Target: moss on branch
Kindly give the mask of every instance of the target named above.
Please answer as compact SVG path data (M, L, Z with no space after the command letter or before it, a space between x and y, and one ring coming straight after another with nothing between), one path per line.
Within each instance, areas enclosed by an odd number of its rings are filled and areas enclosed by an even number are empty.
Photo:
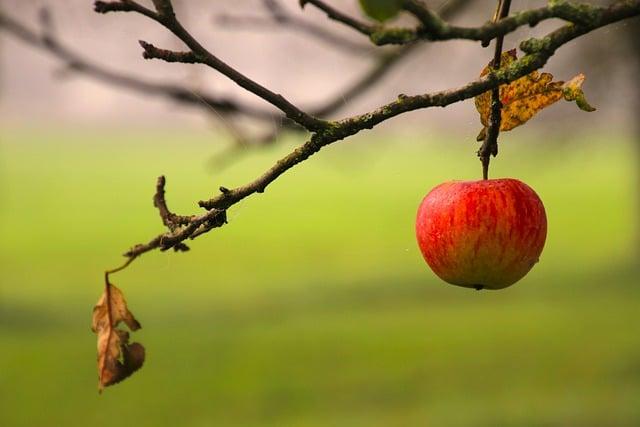
M418 19L419 26L403 28L365 24L348 17L333 8L328 7L321 1L316 0L307 2L323 10L330 9L329 18L334 19L368 36L373 43L379 46L389 44L407 44L418 40L439 41L455 39L464 39L486 42L497 37L506 35L525 25L534 26L544 20L555 18L563 19L576 25L593 28L599 26L612 7L619 7L637 11L640 9L640 2L631 0L621 0L609 7L581 3L565 0L551 0L546 7L522 11L494 22L489 22L477 27L464 27L451 25L434 13L421 0L405 0L403 8Z
M124 11L138 12L155 20L168 29L186 44L191 53L166 51L148 45L144 50L151 56L171 61L186 62L198 61L220 72L244 88L267 101L281 110L292 120L313 133L306 142L281 159L256 179L242 186L230 189L221 187L220 194L208 200L201 200L198 205L208 211L199 215L181 216L171 213L166 206L163 187L157 198L161 216L170 230L143 244L137 245L124 255L132 259L154 249L184 248L184 240L194 238L226 223L226 210L252 194L261 193L282 174L315 154L323 147L348 137L406 112L437 106L443 107L478 95L519 78L543 66L559 47L572 40L599 27L640 14L640 0L620 0L606 8L563 1L552 1L547 7L523 12L474 28L451 26L435 14L423 9L424 5L418 0L408 0L404 7L423 24L415 29L386 28L357 21L328 6L319 0L307 0L303 2L319 7L331 18L353 27L377 44L407 43L420 39L438 40L461 39L485 41L502 36L523 25L534 25L545 19L557 17L571 22L541 38L523 41L521 47L526 55L508 66L455 89L413 96L399 95L397 99L366 113L335 121L320 120L293 105L283 97L256 83L223 62L207 50L185 30L174 15L169 19L160 17L167 12L159 9L154 11L142 7L132 0L124 2L96 2L96 9L101 12ZM170 0L157 0L156 6L171 6Z

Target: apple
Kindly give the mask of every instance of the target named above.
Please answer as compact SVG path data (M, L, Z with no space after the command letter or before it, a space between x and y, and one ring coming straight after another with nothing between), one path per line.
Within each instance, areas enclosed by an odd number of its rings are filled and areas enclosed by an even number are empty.
M527 185L517 179L492 179L476 181L451 181L438 185L427 194L419 207L416 222L416 235L422 255L432 270L442 279L450 284L477 289L500 289L508 287L524 277L538 260L546 240L547 222L544 206L537 194Z

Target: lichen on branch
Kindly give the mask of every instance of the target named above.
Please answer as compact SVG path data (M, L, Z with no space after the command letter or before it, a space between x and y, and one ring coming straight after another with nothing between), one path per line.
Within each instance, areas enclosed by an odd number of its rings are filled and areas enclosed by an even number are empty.
M96 2L96 10L102 13L119 11L140 13L158 22L179 37L191 51L176 52L157 48L145 42L143 46L145 55L155 58L191 62L194 58L240 84L252 88L253 93L280 108L288 116L313 134L308 140L254 180L242 186L222 191L216 196L201 201L197 204L208 211L199 215L183 216L184 222L144 244L137 244L124 254L130 258L136 258L146 252L156 249L166 250L172 248L179 249L185 240L192 239L226 223L226 212L229 208L252 194L265 192L266 187L288 170L312 156L323 147L375 126L403 113L436 106L442 107L478 96L503 84L512 82L542 67L558 48L570 41L597 28L640 14L640 1L620 0L608 7L567 7L564 2L553 2L542 11L538 10L521 12L474 29L460 30L450 26L438 26L450 28L446 37L436 39L463 38L480 40L506 34L521 25L536 23L545 17L562 16L576 20L576 13L581 17L579 26L571 22L544 36L544 43L533 45L531 41L524 41L522 47L527 49L527 55L458 88L413 96L401 95L395 100L366 113L334 121L319 120L293 106L282 97L259 85L225 64L196 41L180 23L177 16L161 17L160 12L147 9L131 0L126 1ZM322 8L332 19L351 22L337 10L318 0L306 0L302 2ZM414 7L423 7L422 3L412 0ZM358 26L362 31L369 27L363 24Z
M396 99L369 112L333 121L321 119L301 109L285 98L256 82L224 62L204 47L182 26L170 0L153 0L154 9L149 9L132 0L95 1L95 10L100 13L117 12L135 12L150 18L166 28L183 42L187 50L175 51L158 48L147 42L141 42L144 58L175 62L204 64L280 110L286 117L308 131L310 135L306 142L278 161L270 168L249 183L235 188L220 187L220 193L197 204L206 211L192 215L177 215L169 210L165 197L165 177L160 177L157 182L154 203L167 230L148 241L134 246L124 254L128 258L124 265L106 273L108 290L108 275L124 268L141 255L154 249L183 251L189 249L184 242L195 238L227 223L227 210L244 199L256 193L263 193L268 186L293 167L305 161L326 146L373 127L403 113L436 106L443 107L493 91L494 95L492 105L494 126L489 122L489 132L495 132L494 139L489 135L480 151L480 157L495 154L491 141L495 142L500 128L500 86L516 81L543 67L556 50L568 42L600 27L640 14L640 0L620 0L607 7L602 7L558 1L549 2L548 7L520 12L508 17L509 0L504 0L495 21L478 27L470 28L450 25L418 0L404 0L403 9L414 16L421 23L415 29L389 28L352 18L320 0L301 0L301 5L310 4L322 10L331 19L341 22L370 37L379 44L392 43L413 43L419 40L432 40L466 39L485 42L497 38L494 62L497 66L491 68L479 78L455 89L409 96L400 94ZM522 58L510 60L500 67L502 37L523 25L533 25L548 18L560 18L570 22L539 39L531 39L523 42L520 48L526 53ZM562 97L575 100L582 106L588 105L579 91L579 79L562 88Z

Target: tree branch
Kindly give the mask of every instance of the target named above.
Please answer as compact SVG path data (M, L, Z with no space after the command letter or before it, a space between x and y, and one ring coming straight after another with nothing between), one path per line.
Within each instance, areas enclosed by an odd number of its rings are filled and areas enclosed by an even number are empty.
M378 27L358 20L349 16L330 6L321 0L299 0L300 7L304 8L307 4L311 4L326 14L328 18L344 24L367 36L371 36L376 31Z
M327 115L334 113L350 102L366 93L373 87L398 64L405 58L418 50L418 48L424 48L425 44L415 43L409 43L396 48L393 52L379 54L376 63L368 72L364 74L350 86L333 99L328 101L322 106L313 110L313 114L320 117L327 117ZM440 8L439 13L444 17L449 19L457 14L466 6L470 3L468 0L449 0Z
M359 43L345 37L342 37L328 30L321 26L300 18L291 13L276 0L263 0L263 6L267 13L267 16L239 15L230 15L224 14L216 17L215 22L221 25L227 26L234 29L245 28L278 28L286 28L299 31L327 44L336 49L342 50L350 54L365 54L371 52L371 46L366 44Z
M420 21L421 25L414 28L397 28L366 24L349 17L319 0L303 0L305 4L309 3L326 12L330 18L342 23L369 37L375 45L398 44L404 44L420 40L438 41L456 39L463 39L479 41L486 45L489 40L508 34L525 25L534 26L546 19L559 18L579 26L588 26L598 24L598 18L609 8L563 0L553 0L545 7L519 12L513 15L494 22L490 22L478 27L465 27L450 25L427 7L419 0L404 0L403 8L414 16ZM630 1L620 7L633 8L639 7L635 1Z
M200 91L192 90L173 84L157 83L149 82L144 79L113 71L92 62L63 44L50 31L38 32L29 28L0 10L0 28L21 41L53 56L63 63L67 70L85 75L98 81L114 86L134 91L146 95L155 95L164 97L178 103L193 107L208 108L224 116L239 115L270 123L281 118L279 113L253 107L229 98L222 98Z
M383 77L405 58L422 48L430 46L420 43L410 43L396 48L389 52L383 52L375 54L375 62L372 67L339 93L319 106L310 110L312 115L317 117L326 118L342 109L354 100L372 90ZM212 163L218 170L228 164L239 155L245 152L248 146L261 146L271 144L275 141L283 130L302 130L298 127L284 126L278 126L274 130L261 137L252 139L250 145L245 139L236 138L237 143L212 157ZM450 18L454 16L472 2L468 0L450 0L445 2L438 12L444 18ZM278 20L280 16L287 16L286 21L299 19L285 12L276 0L264 0L265 7L271 7L270 12L273 16L274 21ZM250 24L251 20L245 23Z
M172 52L176 55L166 54L167 58L176 60L171 62L180 62L181 57L187 58L187 63L196 62L207 65L224 75L246 90L256 95L279 109L290 119L310 131L316 131L326 127L327 123L304 112L281 95L273 92L233 68L214 55L201 45L182 25L175 16L170 1L155 0L156 12L150 11L131 0L121 0L108 2L96 1L94 7L97 12L104 13L118 11L126 12L143 10L142 14L161 24L181 40L190 50L193 55ZM145 56L150 53L145 49ZM159 57L159 59L168 59Z
M626 18L640 14L640 1L621 0L606 8L593 8L583 11L589 18L581 20L581 24L568 24L548 34L542 39L530 39L520 43L520 48L528 54L505 68L494 70L487 75L456 89L413 96L400 95L396 100L370 112L333 122L325 122L315 130L308 141L274 164L270 169L250 183L231 189L220 187L221 194L208 200L199 201L199 205L208 210L203 214L185 217L178 223L169 220L169 231L159 235L147 243L136 245L125 254L129 259L133 259L150 250L157 249L166 250L173 247L178 249L184 240L194 238L226 223L226 210L253 193L261 193L283 173L309 158L323 147L366 129L370 129L380 123L405 112L436 106L443 107L481 94L517 79L543 66L559 47L574 39L595 29ZM163 22L183 39L192 52L202 59L204 49L195 41L186 36L174 17L170 19L163 15L158 22ZM156 187L156 196L163 221L169 211L164 200L164 179ZM171 4L166 0L156 0L156 3ZM239 74L234 70L232 76ZM302 113L304 117L312 117Z
M159 18L158 14L152 10L143 6L132 0L118 0L114 1L94 1L94 11L99 13L120 12L136 12L155 20Z
M157 181L156 188L156 192L153 199L155 207L159 209L159 214L164 225L172 230L182 225L186 225L192 220L192 216L183 216L177 215L171 212L168 207L165 198L165 189L166 180L164 176L160 176Z
M323 105L313 110L313 115L321 117L325 117L338 111L350 102L366 93L373 87L397 65L404 59L425 45L417 43L409 43L398 47L392 51L379 54L376 61L375 65L371 68L351 85L346 89L342 91L335 97L329 100ZM449 0L440 8L439 13L448 19L454 16L470 3L468 0Z
M104 83L146 95L156 95L165 97L177 103L192 107L204 108L207 113L212 112L223 118L222 123L229 128L229 132L236 141L231 149L221 155L221 160L215 162L218 167L229 161L241 149L254 145L266 145L274 142L283 130L301 131L303 129L281 114L240 103L233 99L216 97L201 91L173 84L155 83L123 73L113 71L92 62L62 43L49 28L51 19L48 9L42 8L41 15L47 17L42 24L42 29L39 33L0 11L0 28L20 40L55 57L63 63L66 71L82 74ZM312 115L323 118L340 110L353 100L371 90L396 65L421 45L416 42L398 47L394 51L377 54L375 64L365 73L348 87L319 106L311 109ZM337 48L343 48L348 40L337 36L319 26L313 26L329 37L313 33L310 27L306 28L303 24L311 24L289 13L275 0L263 0L265 6L271 15L260 19L279 25L288 25L322 39ZM246 117L271 124L280 123L277 128L260 137L247 139L231 122L233 116ZM469 0L448 0L439 11L443 18L451 17L468 4ZM135 4L105 3L101 10L110 11L136 11ZM164 51L147 44L148 48L154 48L158 57L160 50L170 61L171 51ZM364 45L355 45L346 48L350 52L356 48L361 52L367 51ZM252 17L236 17L241 20L247 18L246 25L254 24ZM154 14L149 9L145 9L145 15ZM189 52L185 52L185 63L189 58Z

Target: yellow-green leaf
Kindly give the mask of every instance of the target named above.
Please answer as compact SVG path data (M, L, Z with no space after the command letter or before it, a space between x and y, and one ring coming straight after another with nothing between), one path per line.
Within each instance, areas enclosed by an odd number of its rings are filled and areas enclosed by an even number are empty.
M588 104L581 88L585 78L583 74L578 75L565 84L562 80L554 82L551 74L535 71L510 83L500 86L499 94L502 105L500 131L507 131L525 123L541 110L563 98L569 101L575 101L579 108L585 111L594 111L595 109ZM484 127L478 136L478 140L484 140L491 110L491 91L487 91L475 98L476 108L480 114L480 120ZM515 49L503 53L501 59L501 68L508 66L517 59ZM484 76L491 71L491 63L482 70L480 77Z
M365 14L371 18L380 22L383 22L396 16L401 9L402 4L402 0L359 0L360 5Z

